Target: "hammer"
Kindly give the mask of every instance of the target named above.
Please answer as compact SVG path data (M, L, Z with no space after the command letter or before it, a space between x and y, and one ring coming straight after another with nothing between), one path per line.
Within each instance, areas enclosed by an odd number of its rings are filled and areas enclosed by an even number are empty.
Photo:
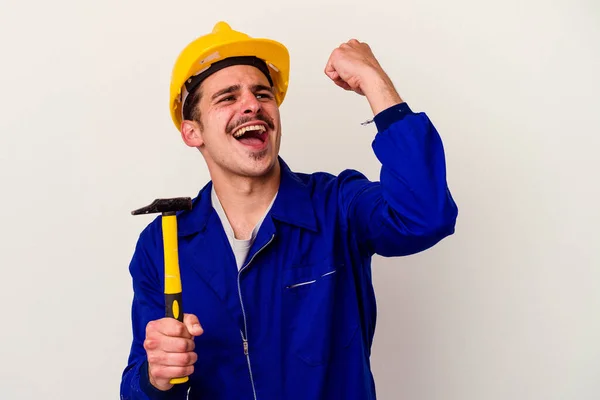
M166 317L174 318L183 323L182 290L179 265L176 211L192 210L192 202L190 197L180 197L178 198L160 199L156 199L149 205L131 212L134 215L157 213L162 213L162 227L164 255L164 286ZM170 380L170 384L176 384L188 382L188 377L174 378Z

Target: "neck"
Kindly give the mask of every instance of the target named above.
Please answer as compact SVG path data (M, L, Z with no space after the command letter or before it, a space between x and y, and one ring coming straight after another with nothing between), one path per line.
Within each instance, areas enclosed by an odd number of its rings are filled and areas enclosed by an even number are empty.
M224 176L218 172L211 174L211 177L215 191L230 223L237 239L248 239L252 231L258 222L263 216L278 190L280 181L281 173L278 161L266 176L256 177Z

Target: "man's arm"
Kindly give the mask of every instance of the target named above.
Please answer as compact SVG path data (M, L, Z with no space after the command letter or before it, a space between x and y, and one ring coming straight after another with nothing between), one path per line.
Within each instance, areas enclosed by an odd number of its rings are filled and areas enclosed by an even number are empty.
M133 339L127 366L123 372L120 390L121 400L157 400L164 399L174 400L187 398L188 384L169 385L170 377L186 376L192 373L195 359L193 336L201 335L202 331L196 316L185 314L184 324L172 318L164 318L165 312L164 295L162 291L161 272L155 260L162 260L160 225L155 220L140 236L130 264L130 272L132 277L134 294L132 306L132 321Z
M413 113L402 99L366 44L352 40L333 51L324 72L339 86L367 97L375 118L378 131L372 145L375 154L381 163L380 182L372 182L356 171L346 171L340 175L340 204L343 220L354 237L366 253L387 256L408 255L427 249L454 232L458 210L447 186L444 149L439 134L427 116L422 113Z

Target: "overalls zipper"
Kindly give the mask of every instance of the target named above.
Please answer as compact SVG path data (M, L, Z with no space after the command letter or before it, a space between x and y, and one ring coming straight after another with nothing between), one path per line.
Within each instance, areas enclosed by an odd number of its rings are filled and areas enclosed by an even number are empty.
M238 293L244 321L244 331L240 330L241 335L243 344L244 355L245 355L247 360L250 377L254 398L254 400L257 400L257 398L251 365L249 353L249 347L247 333L247 321L241 292L240 279L241 274L252 262L257 255L265 248L271 243L275 235L273 234L270 240L255 253L250 260L246 265L242 267L238 273Z

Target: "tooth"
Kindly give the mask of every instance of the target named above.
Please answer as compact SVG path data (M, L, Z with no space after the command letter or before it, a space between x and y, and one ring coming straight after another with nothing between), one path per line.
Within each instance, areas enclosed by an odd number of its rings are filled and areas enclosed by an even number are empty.
M242 128L240 129L234 133L234 137L238 137L242 135L242 134L246 132L246 128Z
M250 126L242 128L241 128L237 131L234 133L234 137L236 137L236 138L241 136L248 131L253 130L257 130L262 132L266 131L266 128L262 125L252 125L254 126Z

